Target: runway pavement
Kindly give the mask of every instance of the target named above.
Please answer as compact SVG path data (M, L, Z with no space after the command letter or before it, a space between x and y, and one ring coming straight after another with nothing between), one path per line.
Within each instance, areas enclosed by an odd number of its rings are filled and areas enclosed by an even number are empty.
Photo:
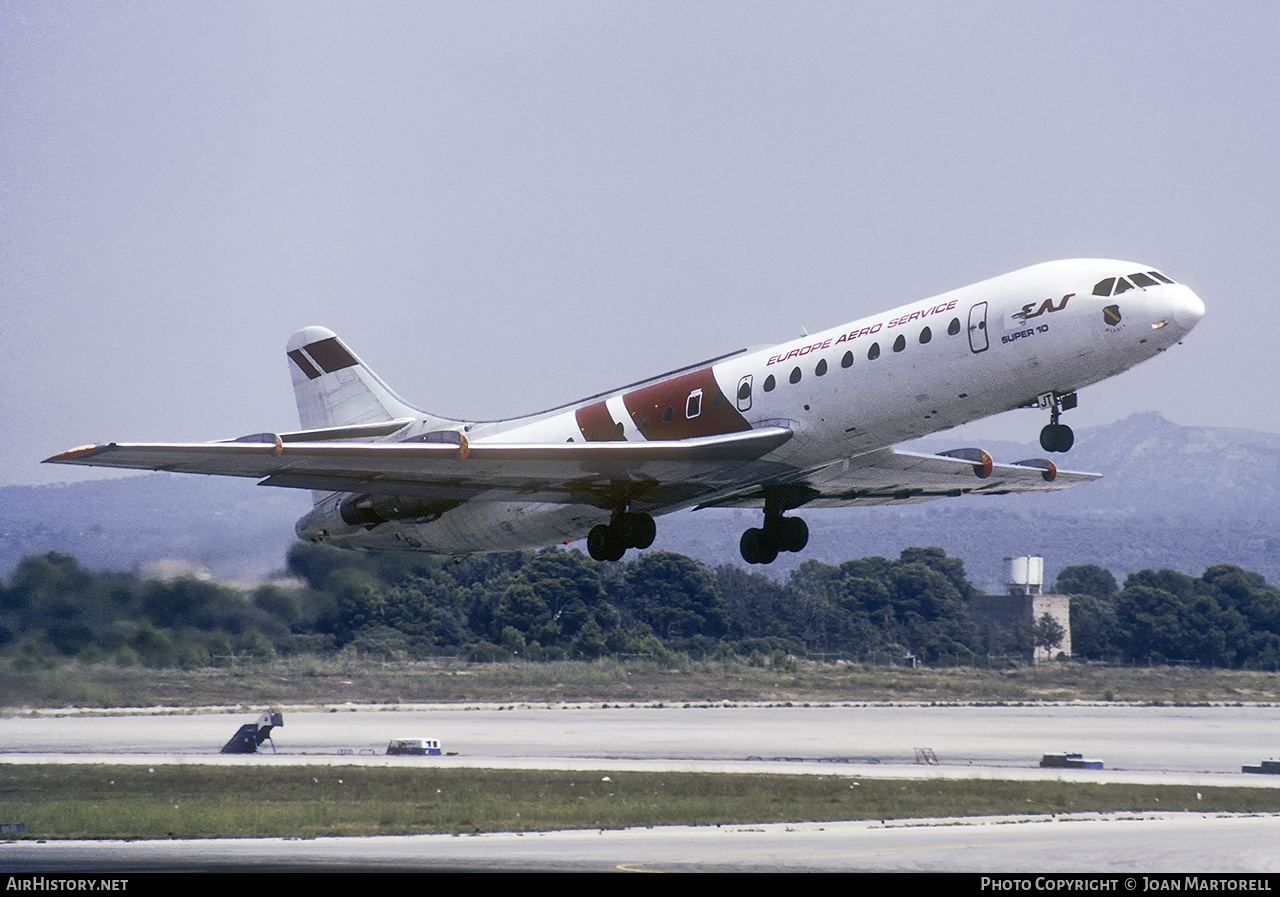
M417 764L604 769L664 769L903 777L1044 778L1280 787L1280 777L1241 774L1240 766L1280 755L1280 707L1157 707L1120 705L900 706L846 704L803 707L747 705L656 706L549 705L284 708L284 726L273 733L277 753L236 757L216 753L240 725L255 720L258 711L238 712L34 713L0 719L0 763L55 762ZM1215 816L1185 813L1141 816L995 820L641 829L618 832L345 839L92 843L22 841L0 844L0 870L19 871L229 868L247 864L277 868L681 869L1061 871L1278 871L1280 860L1280 816ZM395 759L383 753L390 738L438 737L452 757ZM1042 753L1075 751L1105 761L1104 771L1041 770Z

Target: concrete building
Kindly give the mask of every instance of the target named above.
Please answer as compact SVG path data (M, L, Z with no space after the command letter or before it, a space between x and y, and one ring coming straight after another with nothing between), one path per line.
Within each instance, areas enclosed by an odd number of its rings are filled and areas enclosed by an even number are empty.
M971 605L975 621L983 629L989 654L1018 656L1027 661L1037 663L1057 657L1059 653L1071 656L1070 610L1069 596L1043 594L1043 559L1039 557L1005 557L1006 594L978 596ZM1046 628L1046 617L1062 631L1061 640L1054 646L1037 645L1037 628Z

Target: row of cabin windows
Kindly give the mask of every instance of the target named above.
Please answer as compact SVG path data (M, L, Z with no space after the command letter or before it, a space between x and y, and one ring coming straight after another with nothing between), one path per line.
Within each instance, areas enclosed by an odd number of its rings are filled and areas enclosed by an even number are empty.
M879 358L881 353L879 341L871 343L867 351L867 359L872 360ZM892 345L893 352L902 352L906 347L907 342L904 334L899 334ZM827 359L820 359L814 369L815 375L820 377L825 375L829 369ZM919 344L928 344L932 338L931 327L925 326L918 335ZM948 327L947 333L953 337L961 331L961 325L959 318L953 318ZM841 368L850 368L855 360L852 350L845 352L841 359ZM789 382L793 384L799 383L803 375L800 367L796 365L790 373ZM776 379L771 373L763 382L763 390L770 393L776 386ZM740 401L745 401L750 396L750 384L744 382L740 388L738 397Z
M1123 277L1106 278L1094 286L1093 295L1105 297L1118 295L1136 287L1147 287L1177 283L1158 271L1139 272ZM699 389L688 397L685 412L687 420L700 416L702 395ZM739 388L737 397L740 402L747 401L751 394L751 383L745 380ZM867 351L867 360L874 360L880 357L881 351L879 341L871 343ZM931 328L925 325L918 334L919 344L928 344L932 338ZM906 336L900 333L891 346L895 353L904 351L906 344ZM953 318L947 328L948 335L955 336L961 332L960 318ZM816 376L824 376L829 370L827 359L819 359L814 371ZM842 368L850 368L855 360L852 350L844 352L840 362ZM800 366L795 366L788 377L790 383L795 384L800 382L803 376ZM660 417L665 425L674 421L674 406L668 406ZM771 374L763 381L764 392L772 392L776 387L775 377ZM646 430L650 422L647 414L642 414L637 423L641 431ZM718 391L713 400L713 407L721 407L726 400L724 394ZM598 433L593 431L589 440L598 439ZM614 438L622 436L619 431Z
M1120 294L1136 287L1146 288L1162 284L1174 284L1175 282L1159 272L1153 270L1145 272L1139 272L1123 277L1117 277L1107 278L1097 283L1093 289L1093 294L1102 297L1107 297Z
M686 402L685 419L692 419L701 415L703 390L699 389L690 394ZM747 401L751 394L751 383L745 380L739 388L737 397L740 402ZM674 406L668 405L660 416L663 424L669 424L674 421L675 413ZM931 327L924 326L918 335L919 344L928 344L932 339ZM824 358L818 361L814 370L816 376L824 376L829 370L828 361ZM867 358L872 361L881 355L879 342L874 342L868 347ZM906 336L899 333L892 346L894 352L902 352L906 346ZM649 414L644 413L637 419L637 427L642 433L650 426ZM850 368L854 361L853 351L844 352L840 362L842 368ZM795 384L800 382L803 376L800 366L795 366L789 376L789 382ZM953 318L948 327L948 334L954 336L960 332L961 324L959 318ZM776 378L771 374L764 380L763 389L768 393L776 388ZM713 399L713 407L720 408L727 398L718 390ZM614 440L623 439L623 424L617 423L613 436ZM600 436L599 430L593 430L587 441L598 441Z

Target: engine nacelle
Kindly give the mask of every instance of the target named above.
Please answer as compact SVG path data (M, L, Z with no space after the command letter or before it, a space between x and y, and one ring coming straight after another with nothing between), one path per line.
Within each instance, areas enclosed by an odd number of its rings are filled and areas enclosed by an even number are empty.
M944 456L973 462L973 468L975 476L985 479L991 475L994 463L991 455L981 448L962 448L939 453Z
M315 542L327 542L334 538L372 529L386 522L401 521L429 522L438 519L443 513L461 504L454 500L426 500L411 496L371 494L337 494L326 497L297 522L295 529L300 539Z
M345 523L370 528L391 520L413 520L419 522L429 522L437 519L446 511L458 506L461 502L444 500L427 500L411 496L367 494L348 497L338 504L339 514Z

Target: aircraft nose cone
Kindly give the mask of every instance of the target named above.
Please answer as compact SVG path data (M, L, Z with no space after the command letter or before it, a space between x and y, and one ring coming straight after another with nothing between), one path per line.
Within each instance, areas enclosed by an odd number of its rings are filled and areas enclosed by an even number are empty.
M1175 300L1173 308L1173 318L1183 333L1188 332L1198 323L1205 313L1205 305L1198 295L1189 289L1184 289Z

